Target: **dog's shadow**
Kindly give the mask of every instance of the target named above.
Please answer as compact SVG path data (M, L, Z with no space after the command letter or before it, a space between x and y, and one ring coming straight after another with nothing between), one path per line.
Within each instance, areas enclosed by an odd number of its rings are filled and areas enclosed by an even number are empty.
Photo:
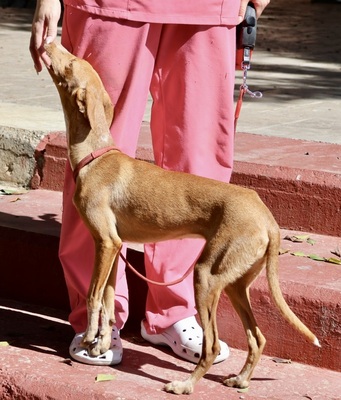
M175 355L169 347L158 346L157 351L169 357L169 361L162 356L162 358L156 354L150 354L150 343L138 339L137 342L131 339L131 335L128 334L126 338L129 341L133 341L135 345L133 349L130 348L124 349L124 356L122 364L114 368L128 374L136 375L160 382L164 384L168 383L169 379L159 377L153 370L152 374L147 373L143 367L148 364L166 370L171 370L178 373L186 374L187 376L195 369L195 364L187 362ZM218 365L218 371L223 373L217 373L217 369L214 373L208 373L202 378L221 385L222 385L225 379L236 376L231 370L227 359L227 361ZM265 377L255 377L250 380L263 382L276 380L276 379ZM238 389L230 387L233 391ZM173 378L180 378L176 376Z
M71 359L68 351L70 343L74 335L74 331L67 321L67 317L68 313L63 311L20 303L8 300L0 299L0 342L8 342L10 346L45 354L47 356L57 356L61 358L60 362L64 362ZM164 383L169 381L144 371L144 366L148 364L162 369L173 370L177 372L181 372L190 373L195 365L187 363L189 367L177 365L176 359L172 362L172 352L162 348L157 351L165 351L171 356L169 361L159 357L148 350L149 346L148 343L139 338L137 343L132 347L124 348L124 356L122 364L113 368L127 374L136 375ZM131 341L131 334L126 334L122 333L123 340L127 337L128 341Z
M170 360L161 358L147 350L149 346L148 344L133 347L124 349L124 357L122 363L114 368L126 374L138 376L165 384L169 382L169 379L161 377L161 373L154 370L150 374L144 367L148 365L156 367L162 370L172 371L180 373L190 374L194 368L194 364L183 365L185 366L178 365L175 358L173 362L171 351L166 350L160 350L170 355Z
M7 341L11 346L42 353L48 355L61 357L60 363L70 359L68 351L69 345L74 335L73 329L67 322L67 312L38 306L26 305L12 301L0 299L0 342ZM150 345L141 338L123 331L122 338L133 344L124 347L124 357L121 364L112 368L126 374L138 376L165 384L169 382L169 378L163 376L160 370L171 371L182 374L190 374L196 365L177 358L168 347L159 347L154 351L150 351ZM229 367L225 364L225 374L215 373L209 373L205 375L204 379L221 384L229 374ZM145 368L146 365L158 367L159 371ZM267 378L254 378L251 380L272 380Z

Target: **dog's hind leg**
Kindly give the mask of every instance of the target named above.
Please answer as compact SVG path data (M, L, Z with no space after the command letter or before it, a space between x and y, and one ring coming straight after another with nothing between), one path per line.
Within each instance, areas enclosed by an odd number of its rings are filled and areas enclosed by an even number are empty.
M225 385L232 387L244 388L248 387L254 369L258 362L266 343L266 340L258 327L251 308L249 297L249 292L248 285L242 277L239 281L225 288L225 290L229 297L233 306L238 314L243 324L246 333L248 345L248 353L246 361L240 373L236 376L227 378L224 382Z
M110 326L110 321L114 321L114 281L116 277L118 259L118 255L122 245L120 238L114 241L109 238L105 240L96 240L95 247L96 251L95 260L95 265L87 299L88 319L88 326L83 341L83 345L87 347L91 346L98 332L100 313L103 319L102 322L102 327L99 340L97 345L90 349L90 354L94 356L98 355L107 351L110 346L111 335ZM109 305L110 299L112 299L112 304Z
M216 319L216 313L221 291L221 283L219 277L211 275L211 266L201 264L197 264L195 268L194 276L196 304L203 330L203 345L201 357L196 367L188 379L184 381L173 381L165 386L165 391L180 394L189 394L193 392L194 386L206 373L213 363L220 351L220 347Z

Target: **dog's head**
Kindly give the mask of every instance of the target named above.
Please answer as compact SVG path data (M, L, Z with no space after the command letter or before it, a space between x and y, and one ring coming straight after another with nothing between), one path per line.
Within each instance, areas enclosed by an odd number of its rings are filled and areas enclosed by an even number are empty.
M94 123L98 122L98 118L102 109L104 111L107 124L110 127L113 117L113 106L109 96L104 87L98 74L88 62L77 57L68 52L61 44L54 42L45 45L45 49L51 61L51 65L48 70L59 92L64 109L66 101L73 103L89 122L92 127Z

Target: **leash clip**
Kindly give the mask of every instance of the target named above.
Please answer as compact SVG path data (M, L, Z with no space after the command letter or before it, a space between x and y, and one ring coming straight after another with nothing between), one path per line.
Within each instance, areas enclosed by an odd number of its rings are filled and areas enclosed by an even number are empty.
M250 97L259 99L263 97L263 94L259 91L251 91L247 84L247 72L251 66L251 60L252 52L255 46L256 39L257 23L256 12L253 4L249 3L246 10L245 17L242 23L237 26L237 41L236 64L236 68L243 71L243 78L239 93L239 97L236 105L234 123L234 130L236 133L236 128L241 109L244 96L247 93Z
M251 67L250 60L243 60L241 67L242 67L243 73L243 82L241 86L240 87L240 91L244 93L246 93L252 98L257 98L259 99L263 97L263 96L262 92L258 91L254 91L254 92L250 90L246 82L247 80L247 72L250 68Z

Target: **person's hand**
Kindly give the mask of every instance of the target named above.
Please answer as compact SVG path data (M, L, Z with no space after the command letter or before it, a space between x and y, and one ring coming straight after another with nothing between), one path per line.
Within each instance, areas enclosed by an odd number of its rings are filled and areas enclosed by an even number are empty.
M253 4L255 8L256 12L256 17L259 18L265 8L270 2L270 0L241 0L241 3L239 11L239 22L237 23L241 23L243 21L248 3L251 1Z
M50 66L51 62L45 51L44 46L44 42L50 43L56 38L57 34L58 21L59 21L61 13L61 6L59 0L38 0L37 3L35 13L32 24L32 28L29 48L34 64L35 68L38 74L42 69L42 60L46 66Z

